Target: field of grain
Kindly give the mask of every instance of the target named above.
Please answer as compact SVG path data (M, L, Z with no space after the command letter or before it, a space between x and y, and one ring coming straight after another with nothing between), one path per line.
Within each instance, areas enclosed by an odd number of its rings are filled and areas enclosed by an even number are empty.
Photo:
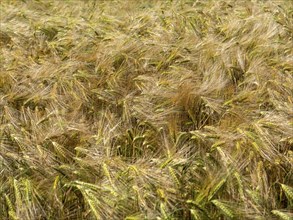
M61 0L0 0L0 220L7 220L245 220L293 220L293 1L286 0Z

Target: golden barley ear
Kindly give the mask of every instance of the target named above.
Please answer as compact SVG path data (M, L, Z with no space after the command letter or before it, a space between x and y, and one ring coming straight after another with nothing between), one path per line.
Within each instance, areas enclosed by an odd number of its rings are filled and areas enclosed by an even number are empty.
M289 205L292 206L293 204L293 187L287 186L289 185L281 184L281 187L285 193L286 196L288 200Z
M277 215L280 219L285 220L292 220L293 218L293 214L289 212L286 212L278 210L273 210L271 211L276 217Z
M229 208L229 207L219 200L212 200L211 202L225 214L223 215L225 215L230 218L233 219L235 215L232 210L232 209Z
M5 195L5 199L9 210L8 211L9 217L10 217L14 220L19 220L19 216L18 218L17 214L14 209L11 201L9 197L7 197L9 196L5 194L4 197Z

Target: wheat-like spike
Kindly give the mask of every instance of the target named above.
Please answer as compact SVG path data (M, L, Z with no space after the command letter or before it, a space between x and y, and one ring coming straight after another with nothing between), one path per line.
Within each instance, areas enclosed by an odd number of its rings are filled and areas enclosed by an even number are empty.
M164 219L168 219L168 217L165 205L162 201L160 204L160 209L162 216L163 214Z
M23 179L23 183L25 187L25 200L28 205L32 199L32 189L31 184L29 180L30 179Z
M90 197L88 194L89 193L84 193L83 196L84 194L84 198L86 202L87 202L91 209L91 210L93 213L96 219L97 220L98 220L102 219L96 207L95 203Z
M187 204L191 204L195 206L197 209L198 210L200 210L208 219L210 218L208 210L203 206L205 205L202 205L195 201L191 200L187 200L186 202Z
M246 190L246 192L253 201L254 203L258 204L262 201L261 200L259 193L255 191L251 190Z
M279 219L286 220L291 220L293 219L293 215L292 213L284 212L277 210L272 210L271 212L275 215L279 217L281 218Z
M176 174L173 168L169 166L168 169L173 179L177 186L180 186L180 182L176 175Z
M162 169L166 167L173 159L172 157L168 157L168 159L163 162L165 163L162 163L161 167L160 165L161 169Z
M110 190L113 195L113 196L117 196L116 188L112 180L112 178L107 165L106 163L103 163L103 169L104 173L108 179L111 185L111 187L109 187Z
M257 172L257 176L260 182L262 180L263 176L263 163L264 162L260 161L257 163L257 170L256 168Z
M293 204L293 188L287 185L283 184L281 184L281 186L285 193L287 197L290 204Z
M129 169L133 170L137 176L139 173L139 171L137 167L138 166L132 165L128 167L130 168Z
M73 185L82 190L87 189L89 189L93 191L97 191L101 190L101 187L95 184L85 182L77 180L75 181L74 181L68 185Z
M66 154L64 150L63 151L63 147L56 142L52 141L52 143L57 153L58 153L64 158L66 158Z
M252 145L257 152L260 152L260 148L261 149L259 145L255 142L252 142Z
M113 184L112 180L107 164L105 163L103 163L103 170L105 175L108 179L111 184L112 186Z
M19 219L14 211L9 211L8 213L10 217L14 220L19 220Z
M137 207L140 202L141 204L141 198L139 190L140 189L136 186L132 186L132 188L135 193L137 202Z
M56 177L53 184L53 190L56 190L57 188L57 186L59 182L60 177L58 176L56 176Z
M157 189L156 191L157 193L161 199L166 200L166 195L163 189Z
M213 187L210 191L208 198L208 200L211 200L221 187L225 184L226 180L226 178L222 179L219 183L218 181L218 184Z
M229 208L223 203L218 200L212 200L211 202L217 207L222 210L225 215L231 218L234 218L234 214L232 210Z
M9 199L8 195L4 194L8 208L9 208L9 212L11 215L16 217L16 214L13 207L11 200Z
M18 210L22 208L22 204L21 193L20 193L18 181L15 179L14 178L14 183L13 181L15 193L16 205Z
M110 186L103 186L103 191L110 192L113 197L117 197L118 195L118 194L112 185Z
M235 172L234 175L236 179L238 184L238 188L241 199L242 199L246 198L244 196L243 184L240 176L238 172Z
M201 220L201 218L197 210L193 209L190 209L190 212L192 216L195 220Z

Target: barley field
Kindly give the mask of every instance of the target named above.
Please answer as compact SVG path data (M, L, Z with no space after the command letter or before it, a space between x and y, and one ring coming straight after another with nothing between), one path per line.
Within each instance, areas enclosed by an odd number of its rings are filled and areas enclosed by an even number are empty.
M293 1L288 0L50 0L0 0L0 220L237 220L293 220Z

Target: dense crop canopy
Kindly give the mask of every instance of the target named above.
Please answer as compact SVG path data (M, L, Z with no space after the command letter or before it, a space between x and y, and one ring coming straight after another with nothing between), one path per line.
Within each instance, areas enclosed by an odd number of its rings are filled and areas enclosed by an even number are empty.
M108 220L153 220L258 219L262 220L277 219L289 220L293 218L293 8L293 1L286 0L99 0L0 0L0 219L27 220L85 220L89 219Z

